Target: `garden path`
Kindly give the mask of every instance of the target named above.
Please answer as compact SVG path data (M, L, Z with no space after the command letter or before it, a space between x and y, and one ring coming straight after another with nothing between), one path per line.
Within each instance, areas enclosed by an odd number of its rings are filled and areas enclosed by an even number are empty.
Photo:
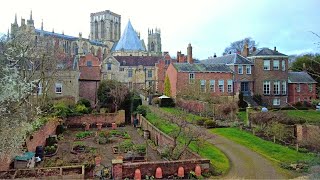
M286 178L285 175L278 171L274 165L268 160L259 154L253 151L242 145L236 143L228 139L210 132L206 128L191 124L189 124L195 128L199 128L208 138L208 142L214 145L222 151L229 158L230 164L230 170L226 175L220 178L231 179L282 179ZM160 109L153 106L149 106L152 111L161 111L165 114L167 114ZM170 117L169 115L165 117Z

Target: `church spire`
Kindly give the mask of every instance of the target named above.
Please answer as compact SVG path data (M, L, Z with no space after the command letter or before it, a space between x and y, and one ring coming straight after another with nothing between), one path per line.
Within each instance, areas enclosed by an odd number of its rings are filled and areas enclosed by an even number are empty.
M30 20L32 20L32 11L31 9L30 16Z
M15 14L15 19L14 24L17 24L17 14Z
M41 27L42 32L43 30L43 20L42 18Z

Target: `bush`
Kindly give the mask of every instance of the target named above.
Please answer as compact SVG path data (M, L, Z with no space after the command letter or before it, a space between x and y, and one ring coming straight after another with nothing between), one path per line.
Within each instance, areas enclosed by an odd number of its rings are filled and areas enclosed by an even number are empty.
M207 120L204 122L204 126L207 128L213 128L217 126L216 122L212 120L208 120L210 119Z
M69 116L72 112L72 111L65 103L61 102L60 102L56 104L55 103L53 107L54 111L54 115L56 115L56 116L64 118Z
M154 97L152 100L152 104L159 104L160 103L160 99L158 97Z
M78 113L84 114L88 114L89 113L89 109L83 104L77 104L75 108L75 111Z
M137 108L136 113L141 114L142 114L142 116L146 117L147 113L150 112L149 107L145 105L139 105Z
M162 98L160 101L159 106L162 107L174 107L175 105L175 104L172 98Z
M197 126L198 125L201 126L203 126L206 121L211 120L207 118L202 118L196 121Z
M81 99L76 103L79 104L85 105L85 107L90 108L91 108L91 104L89 100L82 98L84 99Z

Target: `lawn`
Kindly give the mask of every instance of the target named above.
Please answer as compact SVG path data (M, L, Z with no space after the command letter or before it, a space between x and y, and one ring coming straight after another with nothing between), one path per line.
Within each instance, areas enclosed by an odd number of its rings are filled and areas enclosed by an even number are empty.
M298 117L306 120L308 124L309 123L315 123L320 124L320 111L312 110L283 110L282 112L288 113L286 114L290 117Z
M240 130L236 128L218 128L210 130L210 132L223 136L227 138L245 146L254 151L255 151L269 159L279 163L281 162L286 163L294 163L298 161L304 161L309 162L315 159L314 155L310 153L301 153L287 147L270 142L257 137L247 132Z
M200 119L203 119L203 117L189 113L185 113L185 112L177 108L167 107L162 107L161 110L163 110L163 111L171 113L171 114L185 117L188 122L191 122L195 120L196 121Z
M226 173L229 168L229 163L228 159L221 151L211 144L210 143L206 143L204 144L205 148L199 148L197 144L195 143L191 143L189 147L191 150L197 153L201 156L210 160L212 165L214 166L216 172L221 172L222 174ZM176 124L173 124L167 121L160 118L156 115L150 112L151 113L148 113L146 117L148 120L150 122L162 131L167 134L169 134L174 131L178 128Z

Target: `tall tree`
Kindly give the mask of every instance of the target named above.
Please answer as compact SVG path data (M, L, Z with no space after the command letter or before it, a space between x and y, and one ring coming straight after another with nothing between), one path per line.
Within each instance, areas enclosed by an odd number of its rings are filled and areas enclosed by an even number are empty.
M164 95L171 97L171 89L170 80L168 76L166 76L164 84Z
M230 43L230 45L229 46L225 48L224 53L225 54L227 54L231 52L231 53L235 53L242 52L245 45L246 44L248 44L249 52L252 52L253 51L253 47L257 47L259 45L250 37L246 37L246 38Z

